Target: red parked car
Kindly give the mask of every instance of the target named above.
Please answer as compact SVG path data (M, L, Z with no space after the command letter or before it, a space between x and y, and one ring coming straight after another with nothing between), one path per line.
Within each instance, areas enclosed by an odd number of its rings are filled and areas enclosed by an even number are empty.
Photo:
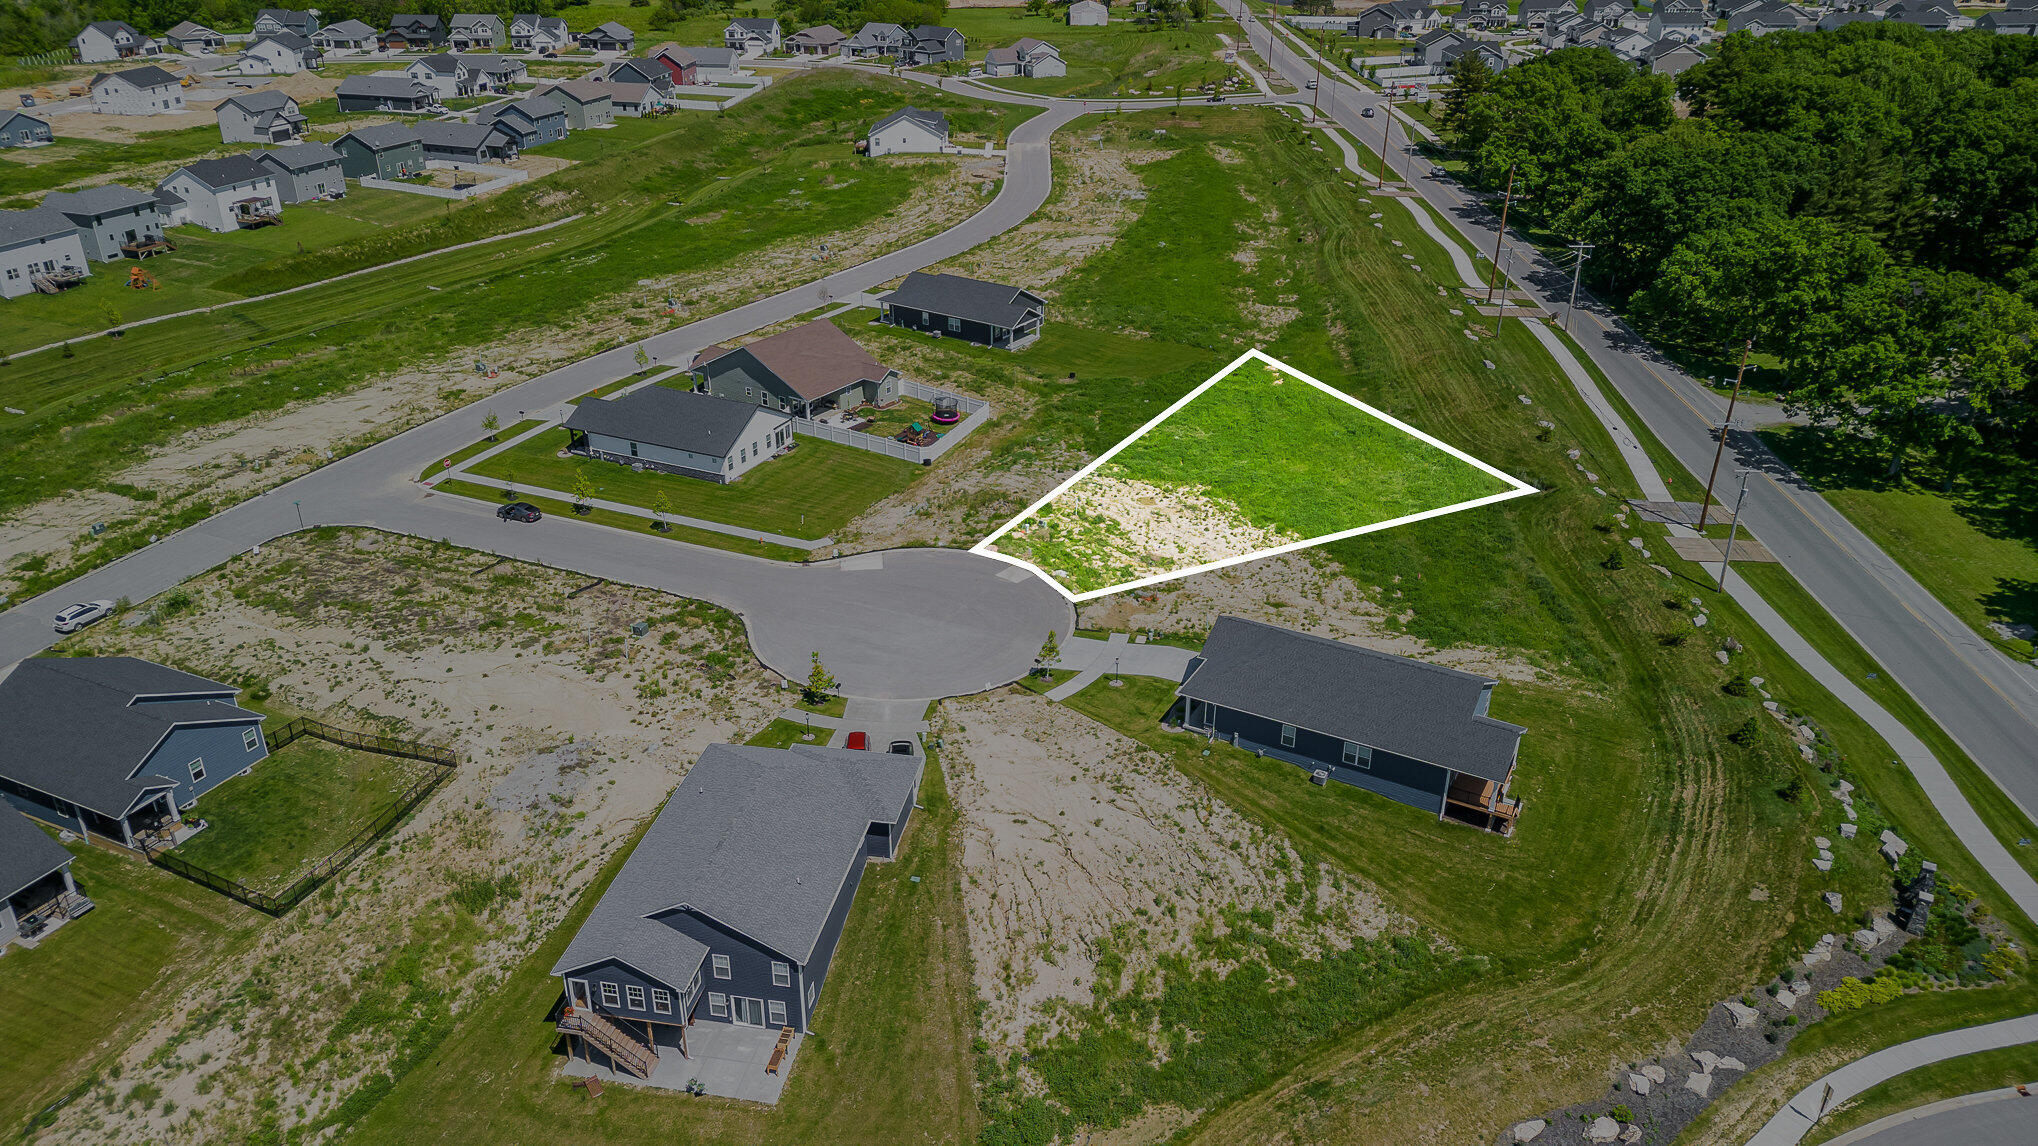
M869 750L869 739L867 733L862 731L854 731L849 734L846 744L847 748L853 750Z

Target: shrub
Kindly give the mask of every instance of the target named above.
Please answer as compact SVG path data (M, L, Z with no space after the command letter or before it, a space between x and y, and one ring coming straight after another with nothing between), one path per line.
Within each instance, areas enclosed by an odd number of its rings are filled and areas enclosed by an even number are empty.
M1903 994L1903 986L1894 975L1878 975L1865 980L1852 976L1845 977L1839 986L1819 993L1819 1003L1829 1012L1839 1012L1891 1001Z
M1616 1104L1609 1112L1610 1116L1620 1123L1630 1123L1634 1121L1633 1114L1630 1108L1624 1104Z
M1737 674L1721 686L1722 691L1728 695L1739 697L1747 697L1753 695L1753 688L1747 679L1745 675Z
M1601 567L1610 570L1619 570L1625 568L1625 558L1620 549L1614 549L1606 559L1601 562Z

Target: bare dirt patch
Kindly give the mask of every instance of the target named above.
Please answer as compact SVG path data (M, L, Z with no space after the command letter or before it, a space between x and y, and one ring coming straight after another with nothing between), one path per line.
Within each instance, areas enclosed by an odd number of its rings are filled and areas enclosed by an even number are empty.
M1406 925L1356 879L1306 862L1284 840L1256 827L1152 751L1068 709L1028 694L1009 693L945 706L944 746L963 820L967 909L986 1036L1001 1047L1019 1046L1028 1036L1051 1037L1061 1023L1062 1005L1112 996L1157 969L1162 954L1194 955L1197 929L1223 930L1226 910L1270 910L1284 939L1306 950L1334 950ZM1100 981L1098 959L1107 949L1126 963ZM1305 921L1305 907L1322 912L1321 922Z

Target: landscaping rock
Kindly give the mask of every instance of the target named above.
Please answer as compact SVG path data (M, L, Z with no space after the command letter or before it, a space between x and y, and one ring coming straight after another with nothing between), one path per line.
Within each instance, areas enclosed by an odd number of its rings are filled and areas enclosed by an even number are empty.
M1653 1083L1660 1085L1667 1080L1667 1072L1663 1066L1656 1064L1648 1064L1640 1068L1640 1072Z
M1717 661L1723 665L1729 664L1731 659L1728 652L1723 649L1721 650L1716 650L1715 655Z
M1638 537L1633 537L1628 540L1628 544L1634 549L1639 550L1644 547L1644 541Z
M1704 1071L1709 1073L1719 1061L1719 1057L1716 1053L1706 1050L1701 1050L1692 1053L1693 1059L1698 1062Z
M1707 625L1708 619L1706 615L1701 613L1692 618L1695 627L1703 628Z
M1892 830L1886 829L1878 836L1881 843L1880 851L1890 863L1895 864L1908 850L1908 844L1895 834Z
M1541 1119L1535 1119L1516 1124L1512 1129L1513 1140L1518 1144L1525 1144L1531 1142L1541 1134L1547 1127L1547 1123Z
M1798 997L1795 992L1788 988L1783 988L1778 991L1774 998L1777 1005L1786 1010L1794 1010Z
M1874 947L1879 943L1880 937L1873 929L1865 928L1853 931L1852 938L1858 948L1865 950Z
M1582 451L1578 448L1573 448L1567 451L1567 457L1571 460L1576 461L1580 459L1582 455Z
M1452 309L1448 312L1454 316L1463 316L1464 312L1460 309Z
M1585 475L1588 481L1595 482L1599 480L1598 475L1587 471Z
M1841 825L1839 830L1843 839L1851 839L1856 838L1858 831L1858 825L1854 822L1849 822Z
M1638 1125L1630 1124L1621 1132L1620 1141L1624 1143L1635 1143L1641 1141L1643 1134L1642 1128Z
M1840 914L1843 910L1842 894L1838 892L1829 891L1823 894L1824 903L1836 914ZM1829 853L1822 852L1821 856L1829 856Z
M1778 712L1780 708L1779 704L1772 700L1765 700L1763 703L1763 708L1773 713Z
M1831 862L1834 858L1833 853L1828 849L1821 848L1818 853L1818 858Z
M1894 922L1885 916L1877 916L1873 921L1872 928L1876 933L1879 941L1895 934L1898 929Z
M1497 369L1497 365L1490 360L1482 360L1485 367L1490 370Z
M1620 1124L1609 1116L1602 1115L1595 1119L1587 1129L1587 1140L1596 1143L1607 1143L1615 1141L1620 1133Z
M1822 836L1817 836L1814 840L1815 846L1820 849L1826 849L1832 846L1829 838Z
M1848 827L1856 827L1853 821L1857 820L1858 814L1854 806L1850 803L1845 806L1845 812L1849 821Z
M1400 240L1389 240L1393 246L1398 248L1403 246L1405 244Z
M1528 405L1534 404L1530 396L1523 394L1518 395L1518 400L1521 404Z
M1695 1072L1687 1076L1684 1082L1684 1087L1702 1098L1708 1096L1712 1077L1709 1073Z
M1724 1069L1744 1072L1748 1069L1745 1064L1737 1058L1730 1056L1721 1056L1716 1065L1716 1069Z
M1837 942L1837 937L1829 933L1822 936L1805 956L1802 961L1807 967L1815 966L1831 960L1833 949Z
M1830 872L1833 866L1833 862L1831 858L1825 858L1816 858L1812 861L1815 868L1822 872Z
M1592 491L1597 495L1603 498L1609 495L1601 488L1595 486Z
M1633 1093L1645 1096L1649 1094L1652 1084L1648 1078L1640 1074L1630 1073L1628 1077L1628 1086Z
M1651 564L1650 568L1656 571L1664 577L1669 577L1673 576L1672 572L1666 567L1659 564Z
M1744 1028L1751 1026L1758 1020L1759 1014L1755 1009L1736 1000L1729 1000L1724 1003L1725 1008L1733 1017L1736 1026Z

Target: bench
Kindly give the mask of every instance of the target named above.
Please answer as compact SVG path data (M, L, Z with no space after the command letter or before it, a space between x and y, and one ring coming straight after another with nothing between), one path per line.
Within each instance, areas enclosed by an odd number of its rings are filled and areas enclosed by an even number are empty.
M793 1034L793 1029L788 1026L782 1028L779 1038L766 1066L767 1074L777 1074L788 1051Z

